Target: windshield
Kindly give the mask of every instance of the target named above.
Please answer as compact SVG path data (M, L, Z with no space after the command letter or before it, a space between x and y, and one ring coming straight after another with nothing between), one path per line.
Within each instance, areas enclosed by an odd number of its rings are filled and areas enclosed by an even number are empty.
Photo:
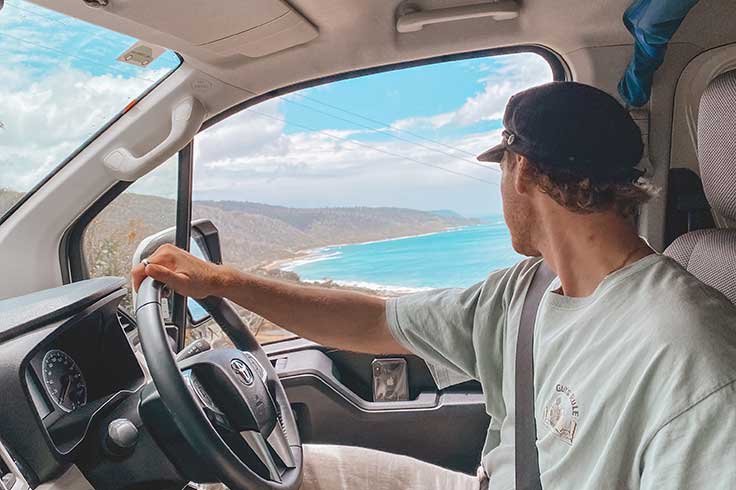
M152 46L143 46L130 52L137 40L19 0L6 0L0 14L0 217L4 217L8 210L64 160L126 107L135 97L139 96L178 66L181 62L175 53ZM148 62L148 48L153 59Z

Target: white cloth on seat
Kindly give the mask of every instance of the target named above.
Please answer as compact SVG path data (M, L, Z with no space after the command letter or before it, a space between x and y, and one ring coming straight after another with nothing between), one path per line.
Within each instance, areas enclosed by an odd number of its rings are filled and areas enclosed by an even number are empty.
M330 445L304 444L304 476L301 490L479 490L480 480L476 477L453 471L403 455L398 455L359 447Z

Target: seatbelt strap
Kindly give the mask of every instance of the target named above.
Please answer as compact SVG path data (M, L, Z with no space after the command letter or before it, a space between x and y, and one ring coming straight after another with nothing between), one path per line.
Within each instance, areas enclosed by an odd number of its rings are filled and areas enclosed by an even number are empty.
M538 309L544 293L556 275L545 263L541 262L534 274L523 304L516 346L515 415L515 454L516 490L542 490L536 440L534 373L533 347L535 323Z

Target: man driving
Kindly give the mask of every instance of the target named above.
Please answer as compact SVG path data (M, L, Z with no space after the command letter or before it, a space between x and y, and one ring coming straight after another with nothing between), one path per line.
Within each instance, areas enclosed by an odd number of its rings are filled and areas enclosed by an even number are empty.
M607 488L736 488L736 314L736 309L724 295L700 282L672 259L655 253L636 233L634 214L654 193L637 168L644 151L640 131L626 110L613 97L593 87L573 82L553 82L514 95L506 107L502 143L477 157L482 161L501 163L503 210L515 251L530 257L509 268L491 273L486 280L467 289L436 290L389 299L348 291L292 284L205 262L171 246L164 246L133 270L134 288L148 275L182 294L196 298L222 296L309 340L340 349L379 354L416 354L424 359L440 389L471 379L480 381L491 420L478 477L457 473L406 457L359 448L305 445L304 489L510 489L515 483L515 367L517 336L527 290L542 260L557 276L545 291L534 322L533 385L538 469L543 487L556 489Z

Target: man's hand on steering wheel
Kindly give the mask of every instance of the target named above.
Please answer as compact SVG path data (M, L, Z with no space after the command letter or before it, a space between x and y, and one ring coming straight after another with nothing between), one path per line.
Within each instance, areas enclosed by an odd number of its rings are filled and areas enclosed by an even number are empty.
M185 251L170 244L165 244L160 247L149 257L133 268L132 275L133 287L137 292L144 278L148 276L164 284L169 288L183 295L199 299L209 296L222 296L224 285L224 267L198 258Z

